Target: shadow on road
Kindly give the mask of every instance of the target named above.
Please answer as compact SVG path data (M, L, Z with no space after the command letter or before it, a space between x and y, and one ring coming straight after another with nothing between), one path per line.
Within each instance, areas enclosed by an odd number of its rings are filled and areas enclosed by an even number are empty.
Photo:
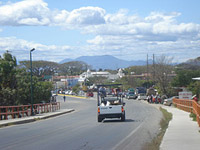
M124 121L119 120L121 119L113 119L107 120L107 119L102 122L104 123L109 123L118 122L122 123L135 122L139 122L137 120L127 119Z

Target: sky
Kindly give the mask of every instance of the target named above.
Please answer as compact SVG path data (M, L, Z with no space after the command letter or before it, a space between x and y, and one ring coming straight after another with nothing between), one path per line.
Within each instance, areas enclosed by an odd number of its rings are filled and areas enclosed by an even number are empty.
M30 56L30 50L35 47L35 51L32 52L33 60L39 60L59 62L67 58L73 59L82 56L112 55L120 59L129 60L146 60L147 53L150 59L154 53L156 57L164 55L173 59L174 62L183 62L200 56L200 0L110 0L32 0L0 0L0 55L3 55L7 50L19 60L29 60Z

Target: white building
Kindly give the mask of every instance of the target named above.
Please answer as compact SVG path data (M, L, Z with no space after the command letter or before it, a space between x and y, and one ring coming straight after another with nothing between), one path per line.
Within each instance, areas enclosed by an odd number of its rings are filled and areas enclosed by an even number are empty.
M117 74L112 74L108 72L103 71L105 72L91 72L88 68L87 72L85 72L80 75L79 82L84 82L85 80L86 79L92 77L96 77L94 76L99 77L105 77L109 79L110 80L115 80L119 78L122 78L124 75L122 68L121 70L120 68Z

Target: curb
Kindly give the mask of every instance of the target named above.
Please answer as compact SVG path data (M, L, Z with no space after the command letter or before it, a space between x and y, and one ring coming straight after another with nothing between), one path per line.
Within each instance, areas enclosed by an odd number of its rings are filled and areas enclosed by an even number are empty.
M54 112L50 114L44 114L44 116L38 115L24 118L20 118L8 120L5 121L7 122L2 123L0 120L0 128L13 125L17 125L22 124L34 122L40 120L47 119L53 117L54 117L65 114L75 111L74 109L67 109L66 111L60 112Z
M57 94L60 96L64 96L77 98L83 99L87 99L87 97L78 96L72 95L61 94Z

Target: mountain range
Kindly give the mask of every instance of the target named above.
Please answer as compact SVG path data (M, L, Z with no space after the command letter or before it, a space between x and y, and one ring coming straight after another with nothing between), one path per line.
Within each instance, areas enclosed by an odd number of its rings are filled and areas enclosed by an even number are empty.
M147 62L143 60L130 61L119 59L113 56L109 55L104 55L100 56L82 56L75 59L65 59L58 63L60 63L60 64L72 61L82 61L86 63L91 66L92 66L92 69L110 69L115 70L121 68L126 68L130 66L139 66L146 65ZM149 60L149 63L152 64L152 60Z

